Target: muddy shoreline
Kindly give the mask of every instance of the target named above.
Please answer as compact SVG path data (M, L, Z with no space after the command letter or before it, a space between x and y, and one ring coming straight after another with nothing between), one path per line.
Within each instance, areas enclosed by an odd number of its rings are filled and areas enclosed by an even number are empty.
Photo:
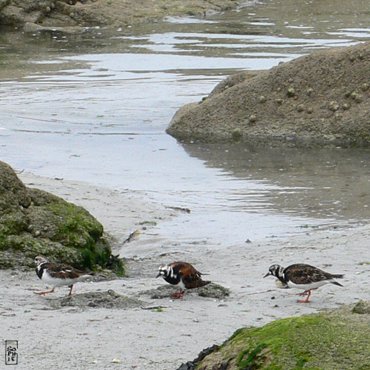
M107 28L128 27L135 25L159 21L166 16L180 16L184 15L205 16L219 12L234 9L240 2L233 0L215 0L211 2L204 0L195 0L184 2L179 0L161 1L144 0L139 2L131 0L102 0L98 1L88 0L81 1L69 0L47 0L43 1L29 0L25 1L12 0L10 1L0 2L0 25L15 27L26 32L58 31L66 33L82 32L85 27L103 26Z
M370 230L369 226L356 226L323 230L310 229L299 235L289 238L270 237L258 242L234 244L226 250L212 245L195 245L185 249L175 245L173 240L163 239L154 226L142 229L139 237L131 242L123 244L129 233L140 227L143 221L154 220L158 223L170 218L176 219L177 213L166 204L157 204L147 199L145 195L129 191L121 192L117 190L98 188L88 184L38 177L31 174L20 174L21 179L28 186L35 186L59 195L84 207L101 221L106 229L116 240L116 248L127 261L128 277L111 281L78 283L76 287L76 294L113 291L118 294L142 301L150 308L135 307L124 309L64 306L57 309L52 306L52 300L64 298L66 290L59 288L53 296L45 297L36 296L32 291L44 288L33 272L1 271L2 282L1 293L4 298L0 304L0 330L3 334L3 339L18 339L20 343L20 369L45 368L52 365L57 369L73 366L77 368L136 369L174 369L197 355L202 348L221 343L237 329L243 326L259 326L278 318L300 315L338 307L368 298L369 265L368 244ZM220 300L190 294L180 301L173 301L167 298L153 299L145 292L162 287L165 283L154 278L158 265L176 259L184 259L192 262L200 269L209 274L206 278L231 290L230 296ZM295 292L278 289L272 280L261 279L270 263L290 264L299 260L313 264L330 271L344 273L343 288L325 286L314 293L311 305L297 305ZM55 364L56 354L60 361Z

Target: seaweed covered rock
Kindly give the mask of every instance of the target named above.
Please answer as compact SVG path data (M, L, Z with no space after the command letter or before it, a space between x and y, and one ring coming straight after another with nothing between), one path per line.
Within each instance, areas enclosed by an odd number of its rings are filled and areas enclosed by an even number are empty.
M346 308L330 312L283 319L274 321L260 328L243 328L238 330L225 342L220 346L215 348L210 354L199 360L187 363L187 369L207 370L224 369L279 369L284 370L305 368L310 369L370 369L370 336L369 325L370 319L369 314L354 314L350 309Z
M111 268L122 274L123 270L122 263L111 254L111 249L103 236L103 226L87 211L83 208L75 205L47 192L37 189L28 188L20 181L11 167L4 162L0 162L0 268L7 268L23 266L33 266L34 256L41 254L53 260L70 264L78 268L88 269L105 268Z
M167 132L176 138L183 141L222 142L231 142L238 141L253 144L288 144L292 146L370 146L370 83L369 79L370 61L370 42L353 46L316 52L277 66L267 71L262 71L253 77L249 72L234 76L219 84L209 96L197 104L193 103L180 108L170 123Z
M361 300L354 306L352 312L354 313L361 314L365 314L370 315L370 301L365 301ZM370 320L369 323L370 325Z

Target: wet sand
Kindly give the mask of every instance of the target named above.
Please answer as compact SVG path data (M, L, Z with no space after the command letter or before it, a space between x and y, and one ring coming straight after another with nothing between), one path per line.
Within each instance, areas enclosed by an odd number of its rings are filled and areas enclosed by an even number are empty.
M172 209L170 204L158 204L149 199L145 193L98 188L85 183L43 178L23 173L19 176L25 184L50 191L86 208L103 223L105 230L115 238L117 251L127 259L128 276L122 279L105 282L86 282L76 284L76 293L113 290L120 294L142 299L149 307L163 306L162 310L135 308L124 310L101 308L82 309L71 307L52 309L52 300L67 294L68 289L60 288L52 295L45 297L36 296L32 291L46 288L33 272L1 271L0 330L3 339L15 339L19 341L19 364L17 369L64 368L91 369L176 369L181 363L192 359L204 348L216 343L221 343L237 329L243 326L261 325L277 318L314 312L356 302L360 299L368 299L368 283L370 275L368 241L370 234L370 226L334 227L324 230L310 229L300 235L288 238L267 237L257 242L235 244L226 249L219 245L187 245L182 249L175 240L164 239L157 226L170 219L175 223L182 211ZM139 293L166 283L154 278L158 265L177 259L192 262L201 271L209 274L206 278L231 289L232 295L223 301L187 294L183 300L153 299ZM311 304L297 304L297 291L278 289L272 279L262 279L271 263L290 264L295 262L306 262L336 273L344 273L343 288L327 285L314 292ZM136 228L141 230L140 236L129 243L122 243Z

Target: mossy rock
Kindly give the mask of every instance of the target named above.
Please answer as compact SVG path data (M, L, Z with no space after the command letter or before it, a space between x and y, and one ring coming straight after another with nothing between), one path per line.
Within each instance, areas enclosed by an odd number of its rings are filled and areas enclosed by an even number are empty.
M4 212L8 212L13 209L21 207L28 207L32 203L26 187L16 175L12 168L7 164L0 161L0 215Z
M3 238L0 238L0 268L19 267L34 267L34 257L38 255L44 255L56 262L61 262L82 268L92 268L92 265L88 266L81 263L81 253L78 249L66 246L60 243L56 243L44 238L34 238L30 233L23 233L18 235L9 235Z
M89 244L97 242L103 236L103 226L87 211L83 208L75 205L53 195L38 189L29 189L32 201L32 206L27 209L27 214L32 221L29 225L29 231L38 236L44 237L56 242L59 242L68 247L82 248Z
M123 261L117 257L112 256L110 245L104 237L103 226L85 209L68 202L59 197L41 190L28 188L20 181L11 167L0 161L0 268L29 267L34 267L33 261L35 256L43 255L53 261L67 263L81 269L99 270L108 268L113 270L120 275L124 274Z
M0 213L0 235L7 235L18 234L26 230L29 224L29 220L26 214L19 208L17 208L1 212Z
M358 314L370 314L370 301L365 301L361 300L353 307L352 312ZM370 323L369 324L370 326Z
M243 328L238 330L222 345L195 365L197 370L218 369L272 369L276 370L303 369L323 369L327 370L342 369L370 369L370 332L369 328L370 318L368 314L360 315L353 314L350 310L338 310L328 313L324 313L277 320L259 328Z

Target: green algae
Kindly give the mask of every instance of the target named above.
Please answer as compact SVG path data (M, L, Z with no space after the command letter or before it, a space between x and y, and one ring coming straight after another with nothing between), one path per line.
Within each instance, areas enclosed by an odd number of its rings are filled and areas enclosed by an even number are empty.
M3 213L0 217L0 235L6 235L17 234L25 230L26 230L28 224L28 220L24 213L21 210L15 209L10 212Z
M62 244L53 242L47 239L35 238L30 233L23 233L18 235L9 235L5 236L0 233L0 268L11 268L18 267L29 268L34 267L34 257L38 255L44 255L54 261L67 263L76 266L83 267L83 265L79 263L80 259L79 251L73 248L63 246Z
M63 201L59 201L46 206L46 209L55 217L58 222L56 231L53 237L54 240L62 242L65 245L79 248L88 246L99 240L103 233L103 226L86 211L85 209Z
M300 369L322 370L341 369L370 369L370 315L357 315L350 312L339 312L325 313L278 320L259 328L244 328L237 331L215 352L209 355L197 365L197 369L262 369L277 370Z

